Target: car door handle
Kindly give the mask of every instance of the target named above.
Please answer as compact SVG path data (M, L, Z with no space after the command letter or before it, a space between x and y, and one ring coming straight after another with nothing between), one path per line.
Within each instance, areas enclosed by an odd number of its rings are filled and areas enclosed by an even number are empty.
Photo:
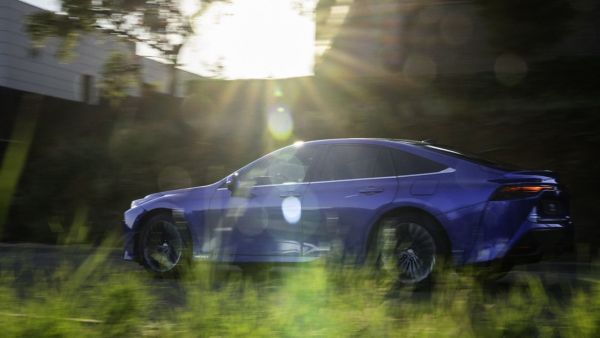
M367 188L363 188L358 191L359 193L367 195L371 195L383 192L384 190L383 188L379 187L365 187Z
M294 197L300 197L301 195L300 193L296 192L283 192L285 193L281 193L280 196L281 198Z

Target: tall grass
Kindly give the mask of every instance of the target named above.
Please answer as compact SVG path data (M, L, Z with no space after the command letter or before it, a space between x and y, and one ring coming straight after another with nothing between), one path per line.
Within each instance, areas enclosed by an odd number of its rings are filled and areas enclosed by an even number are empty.
M0 277L0 336L9 337L303 337L311 336L336 337L511 337L535 336L600 337L600 283L588 290L566 290L571 297L560 301L550 297L541 280L529 277L520 278L505 287L482 285L468 274L444 273L432 291L420 291L409 288L396 288L377 280L369 271L315 264L296 268L257 269L249 274L234 270L225 273L212 266L199 264L181 280L164 280L152 278L141 270L117 271L106 261L106 251L100 251L78 267L63 266L50 274L32 272L29 282L22 282L22 276L5 273Z

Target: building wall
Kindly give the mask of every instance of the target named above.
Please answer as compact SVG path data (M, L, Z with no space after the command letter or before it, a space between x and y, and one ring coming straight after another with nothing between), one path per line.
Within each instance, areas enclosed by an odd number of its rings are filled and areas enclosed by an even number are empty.
M83 36L68 60L60 60L55 57L58 41L55 37L47 40L43 48L34 48L28 35L24 30L24 23L27 16L42 9L16 0L0 0L0 86L75 101L94 103L98 102L99 96L98 85L100 80L102 67L107 57L115 52L132 53L133 49L132 45L111 36L99 33ZM151 84L161 92L167 93L169 88L168 84L169 78L167 65L150 59L142 58L144 82ZM179 70L179 77L177 95L182 97L186 92L185 81L198 78L198 76ZM136 88L129 94L137 96L140 91ZM89 84L86 94L85 84L87 80Z
M142 62L142 72L144 83L159 92L165 94L169 93L170 87L170 81L171 77L170 72L170 67L158 61L147 58L141 58ZM189 81L202 79L201 76L178 69L177 72L177 77L176 96L183 97L187 94Z
M123 43L117 42L114 38L97 35L83 37L77 45L70 59L64 61L58 60L55 56L58 41L54 38L48 39L43 48L34 48L27 34L24 30L24 23L27 16L40 10L36 7L14 0L0 2L0 29L4 33L0 37L0 53L2 57L3 80L0 84L10 88L76 101L83 101L86 95L89 103L97 102L98 98L98 91L97 86L102 66L106 57L115 51L129 52L129 48ZM90 81L89 96L84 88L84 79L87 74Z

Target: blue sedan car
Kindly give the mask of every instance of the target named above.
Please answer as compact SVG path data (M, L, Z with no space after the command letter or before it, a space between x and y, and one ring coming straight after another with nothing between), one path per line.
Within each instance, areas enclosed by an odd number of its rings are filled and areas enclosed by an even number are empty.
M442 259L458 266L499 262L506 268L519 263L539 260L544 254L556 252L572 234L566 194L552 171L525 171L487 161L423 141L380 139L336 139L298 143L278 150L258 159L212 185L156 193L132 202L131 209L125 212L125 259L137 261L158 275L176 274L193 260L204 260L235 263L300 263L326 257L343 263L372 264L391 273L401 283L414 284L428 280Z

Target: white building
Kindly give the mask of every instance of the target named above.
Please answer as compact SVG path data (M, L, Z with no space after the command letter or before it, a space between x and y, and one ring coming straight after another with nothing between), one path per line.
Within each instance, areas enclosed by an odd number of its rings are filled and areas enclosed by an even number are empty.
M57 39L53 38L47 40L43 48L35 48L24 29L27 16L41 9L17 0L0 0L0 86L79 102L96 103L99 97L98 85L103 64L108 56L115 52L121 52L133 55L133 45L111 36L99 33L86 36L81 39L73 52L73 56L68 61L62 61L56 58ZM168 65L143 57L142 62L144 84L150 85L160 92L167 93L169 89ZM177 96L183 96L186 90L185 85L188 80L199 79L200 76L179 70ZM131 94L135 96L140 90L134 90Z

